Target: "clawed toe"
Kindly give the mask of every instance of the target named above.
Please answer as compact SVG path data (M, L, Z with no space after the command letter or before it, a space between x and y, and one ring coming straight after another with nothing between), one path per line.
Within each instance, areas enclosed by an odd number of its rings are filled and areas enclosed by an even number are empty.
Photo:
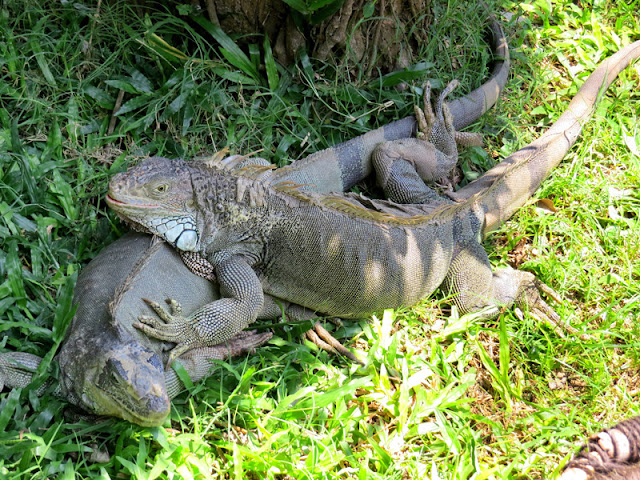
M562 303L561 297L551 288L534 277L531 283L526 289L524 295L526 298L526 303L529 309L529 314L540 323L544 323L551 327L559 336L563 337L567 334L576 335L582 340L589 340L594 338L591 335L581 332L567 322L562 320L555 310L546 303L539 293L543 293L557 303Z
M457 80L452 80L440 94L434 106L431 101L431 85L427 81L424 86L423 105L422 109L414 105L414 112L416 117L418 133L417 137L422 140L431 141L434 134L441 135L439 132L443 130L449 132L450 135L455 135L455 130L453 126L453 118L445 102L446 97L460 84Z
M345 347L317 322L316 322L313 328L305 332L304 336L310 341L323 350L330 353L343 355L354 362L364 366L364 363L357 358L352 352Z

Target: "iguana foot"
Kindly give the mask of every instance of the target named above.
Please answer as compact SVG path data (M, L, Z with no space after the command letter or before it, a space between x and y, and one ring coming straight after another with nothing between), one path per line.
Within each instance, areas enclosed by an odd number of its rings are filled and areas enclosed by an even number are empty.
M229 340L220 344L207 347L201 347L190 350L177 359L182 362L186 359L193 361L202 359L209 360L222 360L236 356L254 352L256 347L258 347L270 340L273 336L273 332L263 332L259 333L255 330L249 331L242 331ZM210 368L210 361L206 363Z
M200 340L202 337L195 327L195 322L189 318L182 316L182 308L178 301L170 299L166 300L170 307L170 312L156 302L143 298L143 300L152 308L159 318L145 315L138 317L139 322L133 323L134 327L139 329L149 336L161 340L176 343L169 356L166 368L170 368L171 362L192 348L210 346Z
M530 315L536 320L541 323L545 323L555 331L559 336L564 337L567 332L572 335L576 335L582 340L588 340L593 338L585 333L581 333L574 327L567 322L563 321L553 308L548 305L540 294L543 293L557 303L562 303L561 297L551 288L536 278L533 274L526 272L518 271L521 278L520 287L520 291L516 301L519 307L527 308Z
M443 200L436 192L424 183L431 184L448 175L456 167L458 156L453 119L447 106L444 102L448 94L457 86L458 82L454 80L442 91L435 105L431 105L431 87L429 83L425 83L422 109L417 104L414 108L418 132L415 138L405 138L380 143L372 153L371 160L376 173L377 181L388 199L397 203L412 203L433 204Z
M357 358L352 352L345 347L317 322L316 322L313 328L307 331L304 335L307 339L322 349L330 353L342 355L354 362L364 366L364 363Z
M417 138L423 140L433 143L438 150L447 151L450 138L454 140L456 144L467 147L472 146L483 146L483 137L478 133L456 131L453 124L453 119L448 106L445 102L446 97L460 84L454 78L441 93L436 103L434 112L431 102L431 86L429 82L424 85L423 106L422 110L415 104L414 111L418 127Z

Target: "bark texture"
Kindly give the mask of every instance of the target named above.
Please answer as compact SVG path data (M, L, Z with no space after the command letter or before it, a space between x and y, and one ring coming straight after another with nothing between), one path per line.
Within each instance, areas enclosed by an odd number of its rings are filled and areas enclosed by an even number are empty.
M372 5L366 0L344 0L337 10L317 23L327 12L317 12L305 16L294 10L282 0L268 0L257 2L250 0L201 0L211 21L220 25L226 33L234 35L268 34L277 60L283 64L291 63L302 46L306 47L311 56L324 60L348 55L349 60L360 63L366 71L379 68L383 74L412 64L414 52L419 44L427 40L432 19L428 0L381 0Z

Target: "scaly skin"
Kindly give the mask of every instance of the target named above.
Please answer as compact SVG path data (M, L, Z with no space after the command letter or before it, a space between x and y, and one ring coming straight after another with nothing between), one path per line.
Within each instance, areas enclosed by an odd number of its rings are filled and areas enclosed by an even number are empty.
M522 206L553 168L561 161L595 106L600 89L606 89L621 71L640 55L640 41L607 59L587 80L560 119L540 138L506 159L498 177L490 173L486 188L469 196L458 204L437 197L421 180L414 163L388 154L389 144L372 162L392 172L382 176L396 186L385 190L391 201L430 202L425 204L399 205L346 195L318 195L280 184L217 168L189 165L181 160L152 158L111 180L107 201L119 214L161 236L180 250L197 252L212 264L224 298L201 309L191 317L165 315L162 322L150 317L141 326L148 334L178 343L175 356L194 347L226 340L252 322L263 304L265 294L326 314L347 317L362 317L382 309L413 305L443 284L463 313L490 306L493 314L503 305L527 304L536 316L556 321L556 315L539 297L541 286L531 274L508 269L493 273L479 238ZM439 126L429 126L429 131L439 130L453 133L441 98L434 117ZM422 144L425 151L452 149L453 138L445 138L442 146Z
M218 296L208 281L192 274L182 266L181 259L167 244L159 243L150 248L151 236L140 234L125 236L104 249L82 272L76 285L74 301L78 306L66 337L55 359L60 367L60 378L55 393L73 404L94 415L118 417L143 426L160 425L169 413L171 399L184 388L173 369L165 372L164 366L171 345L148 337L132 326L138 316L148 312L140 297L154 293L158 295L179 295L186 313L190 313L203 303L214 301ZM179 359L194 382L212 373L211 360L219 360L246 353L271 338L269 333L242 332L227 344L192 350ZM13 352L0 354L0 387L23 388L31 382L32 374L42 359L32 354ZM45 385L36 393L41 394L49 385ZM164 281L170 274L173 283Z

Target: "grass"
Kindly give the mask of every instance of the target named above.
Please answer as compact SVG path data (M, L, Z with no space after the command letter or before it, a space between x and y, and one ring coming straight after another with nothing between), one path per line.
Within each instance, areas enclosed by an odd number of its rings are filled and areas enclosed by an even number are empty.
M485 243L495 267L510 264L532 272L562 295L563 305L553 305L564 319L594 335L590 341L562 337L509 309L493 322L482 322L474 315L459 318L438 295L415 308L381 314L360 322L347 322L335 332L367 358L367 368L357 368L301 342L296 328L277 330L275 340L252 356L220 365L214 376L175 399L170 421L160 428L143 428L113 419L97 424L63 414L67 404L48 393L39 399L32 388L0 394L0 478L403 478L551 478L587 435L637 413L640 246L639 65L622 72L573 149L535 196L553 201L556 213L528 205ZM351 63L320 64L306 57L287 69L275 64L263 38L242 52L225 36L203 22L157 10L139 18L125 2L102 3L100 11L78 3L8 0L0 10L4 39L0 39L0 325L2 350L31 352L45 357L41 381L56 372L54 363L46 370L69 322L71 292L79 269L125 230L103 204L108 179L132 161L153 154L188 157L229 146L238 153L257 150L279 165L409 114L416 97L413 89L399 90L390 85L399 79L369 80ZM494 8L516 14L506 25L513 56L513 75L499 105L471 128L487 134L487 152L463 152L468 172L512 152L538 136L559 115L593 67L628 41L640 38L636 2L602 2L576 5L570 1L523 3L503 1ZM479 38L481 15L463 3L433 2L434 25L420 65L438 87L455 77L461 79L463 92L480 85L487 72L486 47ZM111 116L120 90L125 92L118 115Z

